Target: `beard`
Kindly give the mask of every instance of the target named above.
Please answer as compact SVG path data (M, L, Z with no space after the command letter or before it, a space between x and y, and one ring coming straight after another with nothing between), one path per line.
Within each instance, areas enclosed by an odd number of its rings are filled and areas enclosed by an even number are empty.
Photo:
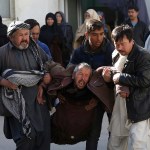
M22 41L20 45L18 47L20 50L27 49L29 45L27 41Z

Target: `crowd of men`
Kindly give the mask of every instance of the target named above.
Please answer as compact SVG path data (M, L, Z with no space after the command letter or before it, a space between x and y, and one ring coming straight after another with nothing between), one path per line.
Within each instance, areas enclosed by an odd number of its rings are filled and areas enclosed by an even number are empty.
M108 28L100 11L98 14L94 9L89 9L84 13L85 20L83 24L78 28L73 39L73 33L71 25L66 22L64 14L59 11L54 14L49 12L45 18L45 24L41 28L37 20L30 18L24 21L14 21L7 27L2 24L2 19L0 19L0 27L4 28L0 35L2 44L0 48L0 92L1 96L0 105L0 115L4 116L4 133L6 138L14 140L17 150L50 150L50 143L63 144L75 144L81 141L86 141L86 150L97 150L104 113L106 112L109 120L108 131L109 138L107 148L109 150L128 150L129 137L131 141L131 148L134 150L149 150L150 146L149 142L150 138L150 96L149 92L150 86L150 56L148 49L144 49L145 44L149 36L149 30L146 24L138 19L139 10L136 6L128 7L128 13L129 19L124 21L121 25L116 26L111 32Z

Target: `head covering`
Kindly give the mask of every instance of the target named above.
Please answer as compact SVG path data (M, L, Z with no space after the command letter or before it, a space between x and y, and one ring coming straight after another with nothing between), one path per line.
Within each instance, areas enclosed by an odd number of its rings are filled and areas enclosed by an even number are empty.
M47 14L45 18L45 22L47 26L48 25L47 22L48 18L52 18L54 20L54 24L52 25L56 25L57 23L56 18L54 14L50 12L50 13Z
M81 43L79 45L78 40L78 39L83 36L84 36L84 35L86 31L86 22L91 19L95 19L99 21L100 21L99 17L97 13L94 9L90 9L86 10L87 14L88 12L90 16L90 18L84 20L84 23L80 26L79 27L76 32L74 43L74 49L75 49L79 47Z
M14 32L20 29L28 29L29 30L30 29L30 25L21 21L12 21L14 22L10 23L9 27L8 25L7 36L8 36L12 35Z
M55 13L55 17L57 14L60 14L62 18L62 23L66 23L66 21L64 13L60 11L58 11Z
M93 9L89 9L85 12L89 13L90 17L89 19L95 19L100 21L99 16L95 10ZM88 19L85 19L85 23L87 20Z

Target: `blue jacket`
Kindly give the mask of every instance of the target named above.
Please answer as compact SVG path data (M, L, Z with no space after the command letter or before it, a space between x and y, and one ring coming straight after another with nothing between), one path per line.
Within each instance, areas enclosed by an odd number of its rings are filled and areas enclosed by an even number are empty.
M93 53L91 49L90 48L89 43L87 42L83 45L77 49L75 50L74 51L74 52L71 58L70 63L72 64L76 64L74 65L81 63L81 62L85 62L89 64L89 66L90 64L93 70L94 68L94 70L98 68L98 67L105 66L111 66L112 64L112 53L114 49L114 46L106 39L104 39L104 40L100 47L94 52Z
M44 43L38 40L37 43L45 52L48 56L50 58L52 58L50 51L47 45Z

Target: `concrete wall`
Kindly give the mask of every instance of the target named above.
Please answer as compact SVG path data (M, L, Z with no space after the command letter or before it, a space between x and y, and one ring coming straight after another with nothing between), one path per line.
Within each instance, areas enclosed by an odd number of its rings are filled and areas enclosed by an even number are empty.
M21 20L23 21L27 19L32 18L36 19L40 24L41 25L45 24L45 18L46 14L50 12L54 13L59 10L64 11L64 0L42 0L44 1L40 0L15 0L15 17L17 20Z

